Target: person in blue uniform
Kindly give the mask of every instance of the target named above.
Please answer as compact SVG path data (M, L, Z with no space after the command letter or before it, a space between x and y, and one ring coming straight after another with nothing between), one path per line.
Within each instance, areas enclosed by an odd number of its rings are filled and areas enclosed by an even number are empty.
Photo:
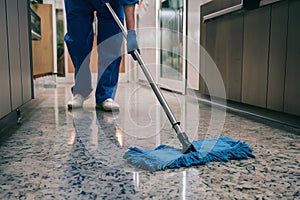
M123 24L126 20L127 34L127 51L135 58L133 52L136 48L138 51L138 44L136 38L134 15L135 6L140 0L65 0L65 6L67 21L67 32L65 36L65 41L75 69L75 83L71 90L73 95L71 100L68 103L68 108L81 108L83 103L93 90L91 80L91 74L89 66L90 60L90 55L92 50L94 34L93 30L94 12L97 11L98 27L97 43L98 59L98 78L97 87L95 93L96 107L106 111L119 110L119 105L114 100L115 95L117 88L119 74L119 70L122 53L121 49L123 38L121 31L105 4L108 1Z

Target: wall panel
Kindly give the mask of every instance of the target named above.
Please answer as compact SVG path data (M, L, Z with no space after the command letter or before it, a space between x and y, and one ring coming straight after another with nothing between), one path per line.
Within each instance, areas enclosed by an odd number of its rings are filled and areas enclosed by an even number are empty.
M20 54L21 63L22 81L22 91L23 103L27 102L28 101L32 98L32 87L31 89L32 81L31 65L30 54L30 42L29 36L28 11L28 1L24 0L20 1L18 1L19 21L19 26L20 42Z
M21 105L22 105L23 100L22 99L22 78L21 69L20 62L21 64L20 55L20 50L19 29L18 6L17 0L8 0L6 1L7 9L7 16L8 38L8 42L9 58L10 72L10 76L11 82L10 80L11 88L11 93L12 111Z
M0 50L0 72L1 70L0 77L0 92L1 90L0 99L0 118L7 114L11 111L10 89L9 70L8 50L7 47L7 36L6 11L6 7L5 0L0 0L0 28L1 26L0 33L1 37L0 38L0 45L1 43Z
M206 49L207 51L214 61L222 77L224 85L226 92L227 99L237 101L241 101L242 69L242 64L243 42L243 15L239 14L225 17L221 19L216 20L206 23L206 36ZM204 67L210 67L209 65Z
M268 84L267 103L267 108L278 111L283 111L284 100L283 95L284 97L284 88L286 60L286 49L287 33L288 11L288 2L283 2L272 6L271 23L270 42L269 59Z
M227 72L226 76L227 76L226 88L228 99L231 100L239 102L241 101L242 76L243 53L243 36L244 20L244 16L241 14L237 15L234 15L229 18L230 23L227 25L229 26L228 35L229 38L227 42L228 45L226 50L227 54L226 58L227 66Z
M270 20L270 7L263 7L245 14L244 22L243 65L242 95L242 102L244 103L253 105L261 107L266 107L267 87L268 60L269 42Z
M294 0L295 1L290 1L289 8L288 36L287 53L286 78L285 76L285 92L284 107L284 111L293 114L300 115L300 86L299 82L300 72L300 30L299 22L300 20L300 1Z

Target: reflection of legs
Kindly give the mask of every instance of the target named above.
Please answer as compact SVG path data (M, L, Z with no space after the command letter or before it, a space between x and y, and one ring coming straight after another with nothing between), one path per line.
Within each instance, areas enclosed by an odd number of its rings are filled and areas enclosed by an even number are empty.
M99 23L98 30L98 52L99 56L98 65L98 82L96 92L96 102L100 103L106 99L110 98L114 98L117 87L118 80L119 76L119 70L121 59L122 54L121 49L123 37L118 26L107 9L102 9L98 14ZM113 7L122 22L123 20L123 8L117 5L112 4Z
M93 17L93 11L89 4L87 4L87 1L83 1L65 0L66 13L67 17L67 34L65 35L65 39L72 61L75 68L75 84L72 89L73 95L79 94L86 98L92 90L91 81L91 75L89 65L90 60L89 55L92 49L93 37L93 31L92 27Z
M121 144L120 144L116 135L117 127L117 120L118 116L117 113L116 113L97 111L96 113L97 117L97 121L99 133L102 133L111 143L116 145L116 146L120 147Z
M73 120L74 126L76 130L76 140L78 140L82 142L87 150L91 153L92 152L96 151L98 146L98 134L94 127L94 119L95 117L93 112L87 111L83 109L74 109L76 110L72 110Z

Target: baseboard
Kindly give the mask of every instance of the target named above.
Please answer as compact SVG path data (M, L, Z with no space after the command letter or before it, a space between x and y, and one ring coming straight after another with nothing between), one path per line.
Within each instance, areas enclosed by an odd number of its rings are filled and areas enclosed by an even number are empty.
M236 114L246 118L250 118L254 120L258 120L263 123L280 128L288 129L296 133L300 133L300 116L298 116L286 113L271 110L250 105L236 102L228 100L224 101L223 99L218 102L214 103L214 106L219 107L223 109L223 111L225 107L228 112ZM188 89L187 92L187 96L198 100L203 103L208 104L206 105L211 105L212 103L209 96L201 94L199 91ZM226 102L224 103L221 102Z

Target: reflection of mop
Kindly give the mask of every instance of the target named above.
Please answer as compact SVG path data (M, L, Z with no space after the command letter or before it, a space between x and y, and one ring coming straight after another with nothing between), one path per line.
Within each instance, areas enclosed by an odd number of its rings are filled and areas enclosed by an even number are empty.
M152 89L166 114L172 126L176 133L179 140L182 145L182 149L181 150L165 145L161 145L154 150L143 150L136 148L131 148L125 153L124 158L130 163L135 165L136 167L152 171L158 170L162 170L170 168L178 168L182 166L186 167L194 165L205 164L211 161L227 161L231 159L241 159L250 157L254 157L251 147L245 143L225 137L194 141L192 144L188 139L187 134L181 130L180 123L175 118L170 108L151 75L138 50L134 50L134 54ZM123 34L126 39L127 34L125 28L108 2L106 5Z

